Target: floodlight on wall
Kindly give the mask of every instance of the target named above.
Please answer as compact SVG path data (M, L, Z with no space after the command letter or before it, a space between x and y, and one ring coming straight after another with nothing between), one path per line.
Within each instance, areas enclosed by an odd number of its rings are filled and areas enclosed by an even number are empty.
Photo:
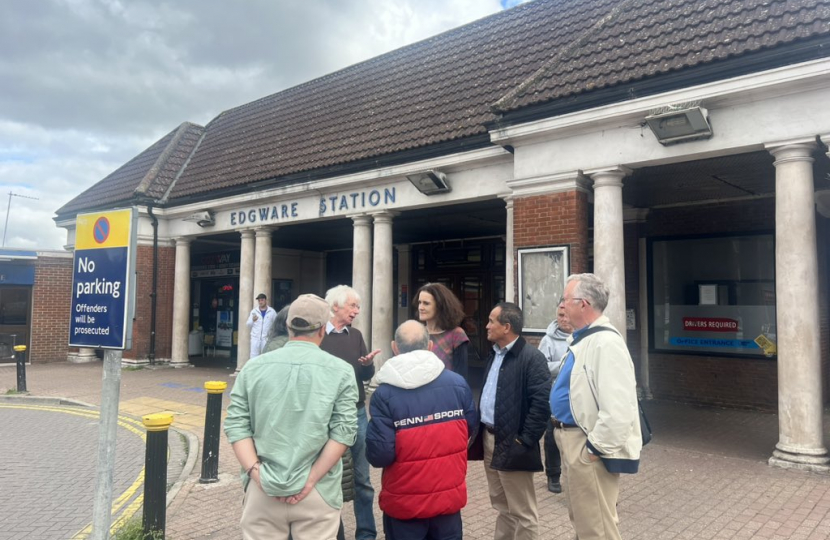
M423 172L407 175L407 179L422 193L426 195L432 195L450 192L451 188L444 173L436 170L431 170Z
M687 107L677 106L672 106L653 112L645 120L659 142L665 146L694 140L710 138L713 133L708 120L708 112L705 108L698 106Z
M209 211L200 211L192 214L184 219L184 221L192 222L196 223L199 227L206 227L215 225L215 219L213 214Z

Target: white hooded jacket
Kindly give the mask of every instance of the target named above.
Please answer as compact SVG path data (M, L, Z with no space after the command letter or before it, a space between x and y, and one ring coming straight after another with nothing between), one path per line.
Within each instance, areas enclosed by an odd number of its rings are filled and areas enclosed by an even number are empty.
M426 350L417 350L411 352L398 355L386 361L377 374L377 381L381 384L385 383L403 389L412 389L421 387L435 380L444 369L444 364L433 352Z

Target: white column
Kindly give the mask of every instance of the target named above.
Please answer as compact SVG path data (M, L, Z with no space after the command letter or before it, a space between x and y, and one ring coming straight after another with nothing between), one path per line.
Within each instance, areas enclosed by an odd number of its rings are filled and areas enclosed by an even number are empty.
M372 317L372 233L371 226L372 220L369 216L361 215L352 218L354 224L353 239L353 268L352 287L357 291L361 298L361 312L352 325L362 332L367 345L371 345Z
M515 302L514 265L514 240L513 236L514 228L514 201L512 196L504 197L506 208L506 237L505 241L506 245L505 260L505 301L510 302Z
M626 335L624 255L623 212L622 203L622 179L632 171L622 167L616 167L588 173L594 183L594 272L606 285L610 291L609 303L604 312L614 326L625 339Z
M413 292L410 288L411 264L411 246L407 244L396 245L398 256L398 285L396 293L397 318L398 324L400 324L412 317L412 308L411 304ZM403 295L405 290L406 303L405 306L400 305Z
M189 365L188 349L189 323L191 306L190 293L190 240L185 238L176 238L175 243L175 267L173 315L172 350L171 366L180 367Z
M250 331L246 324L248 314L252 310L254 302L254 280L255 250L254 231L249 229L241 231L240 268L238 318L237 322L238 340L236 366L235 374L239 372L250 357Z
M79 348L77 352L69 352L67 357L67 361L71 363L89 363L94 362L98 360L94 349L90 348L83 347Z
M254 295L258 295L263 292L268 298L269 306L273 300L271 288L272 284L272 228L264 227L255 228L256 240L255 268L254 275Z
M372 284L372 349L381 349L381 354L375 365L378 370L382 366L384 361L392 356L391 343L393 336L393 316L394 302L393 279L393 255L392 228L393 212L382 212L374 215L373 279Z
M812 152L817 148L813 138L786 143L768 144L767 148L775 158L776 177L775 244L776 303L778 365L778 397L779 441L769 461L770 465L827 472L830 461L823 441L822 424L822 381L819 324L819 299L814 189Z

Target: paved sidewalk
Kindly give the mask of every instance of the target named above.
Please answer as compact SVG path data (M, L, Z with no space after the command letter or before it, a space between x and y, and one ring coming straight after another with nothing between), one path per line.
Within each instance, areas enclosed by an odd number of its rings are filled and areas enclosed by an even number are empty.
M644 450L640 474L623 477L619 510L624 539L741 539L760 538L805 540L830 539L830 477L796 471L770 468L765 464L777 440L777 417L773 414L688 406L664 402L649 402L647 408L656 439ZM198 483L199 465L168 509L168 537L174 540L197 538L238 539L242 495L237 477L238 466L224 437L220 450L220 483L203 485ZM174 370L166 368L122 372L121 411L136 415L169 410L178 413L173 425L191 431L201 439L206 395L201 387L206 380L225 380L232 386L231 369L219 367ZM33 395L66 397L96 404L100 401L101 363L82 365L58 364L29 366L28 385ZM463 513L466 539L492 539L495 515L489 503L486 483L481 463L472 463L468 472L469 502ZM572 535L563 496L547 493L541 473L536 481L542 527L541 539L571 539ZM14 369L0 368L0 389L14 387ZM343 513L349 539L353 537L354 523L351 505L346 506ZM373 469L373 484L379 488L380 472ZM830 434L830 423L825 415L825 432Z

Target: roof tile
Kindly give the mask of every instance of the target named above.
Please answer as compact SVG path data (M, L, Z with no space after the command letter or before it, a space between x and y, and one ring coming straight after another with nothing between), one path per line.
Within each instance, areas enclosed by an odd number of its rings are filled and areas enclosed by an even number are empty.
M57 210L59 216L71 215L83 210L104 207L110 207L133 200L136 195L144 195L157 199L163 198L195 147L204 131L204 127L185 122L152 145L143 152Z
M171 187L170 200L245 187L253 182L323 169L486 133L486 125L496 119L494 111L505 112L656 77L830 33L830 1L819 0L536 0L219 114L204 128L191 125L175 149L168 149L173 132L59 210L63 214L91 204L108 204L129 199L143 180L147 195L161 199ZM163 152L170 154L155 174L147 175ZM176 180L189 156L188 165Z

